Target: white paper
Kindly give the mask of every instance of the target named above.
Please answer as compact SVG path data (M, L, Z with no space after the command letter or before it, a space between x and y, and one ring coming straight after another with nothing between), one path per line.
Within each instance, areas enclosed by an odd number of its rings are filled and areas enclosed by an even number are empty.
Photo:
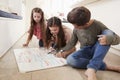
M23 48L21 49L14 49L14 52L17 64L18 64L19 71L23 73L26 72L37 70L51 68L65 65L67 64L65 59L63 58L58 58L56 57L52 54L48 54L48 50L47 50L43 48Z

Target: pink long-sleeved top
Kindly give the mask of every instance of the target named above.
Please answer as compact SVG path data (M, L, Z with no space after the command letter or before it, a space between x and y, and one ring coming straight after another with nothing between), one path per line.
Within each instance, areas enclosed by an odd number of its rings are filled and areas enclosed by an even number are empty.
M40 39L38 40L42 39L42 31L40 26L36 25L35 25L33 34L38 38L36 39Z

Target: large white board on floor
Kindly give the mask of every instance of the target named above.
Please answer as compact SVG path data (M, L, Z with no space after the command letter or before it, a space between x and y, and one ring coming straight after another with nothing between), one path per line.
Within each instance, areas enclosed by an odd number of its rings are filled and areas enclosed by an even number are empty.
M20 72L24 73L25 72L33 71L37 70L44 69L52 68L62 66L67 64L65 59L63 58L58 58L56 57L52 54L48 54L48 50L47 50L43 48L23 48L19 49L14 49L14 53L18 67Z

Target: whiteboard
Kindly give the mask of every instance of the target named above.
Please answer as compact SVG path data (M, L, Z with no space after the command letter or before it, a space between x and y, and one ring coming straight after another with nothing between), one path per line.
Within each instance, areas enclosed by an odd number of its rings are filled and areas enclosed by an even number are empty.
M14 49L14 53L15 57L18 67L19 71L22 73L33 71L42 69L55 68L53 67L63 66L67 64L65 59L64 58L60 58L56 57L52 54L48 54L48 50L47 50L43 48L24 48L20 49Z

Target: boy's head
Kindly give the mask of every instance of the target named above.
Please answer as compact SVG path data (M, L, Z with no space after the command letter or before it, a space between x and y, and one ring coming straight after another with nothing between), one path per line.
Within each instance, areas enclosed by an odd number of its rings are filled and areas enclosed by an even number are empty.
M82 26L86 24L88 22L89 22L91 15L90 11L86 8L82 6L81 7L77 7L73 9L68 13L67 18L67 19L70 23L75 24L78 26Z

